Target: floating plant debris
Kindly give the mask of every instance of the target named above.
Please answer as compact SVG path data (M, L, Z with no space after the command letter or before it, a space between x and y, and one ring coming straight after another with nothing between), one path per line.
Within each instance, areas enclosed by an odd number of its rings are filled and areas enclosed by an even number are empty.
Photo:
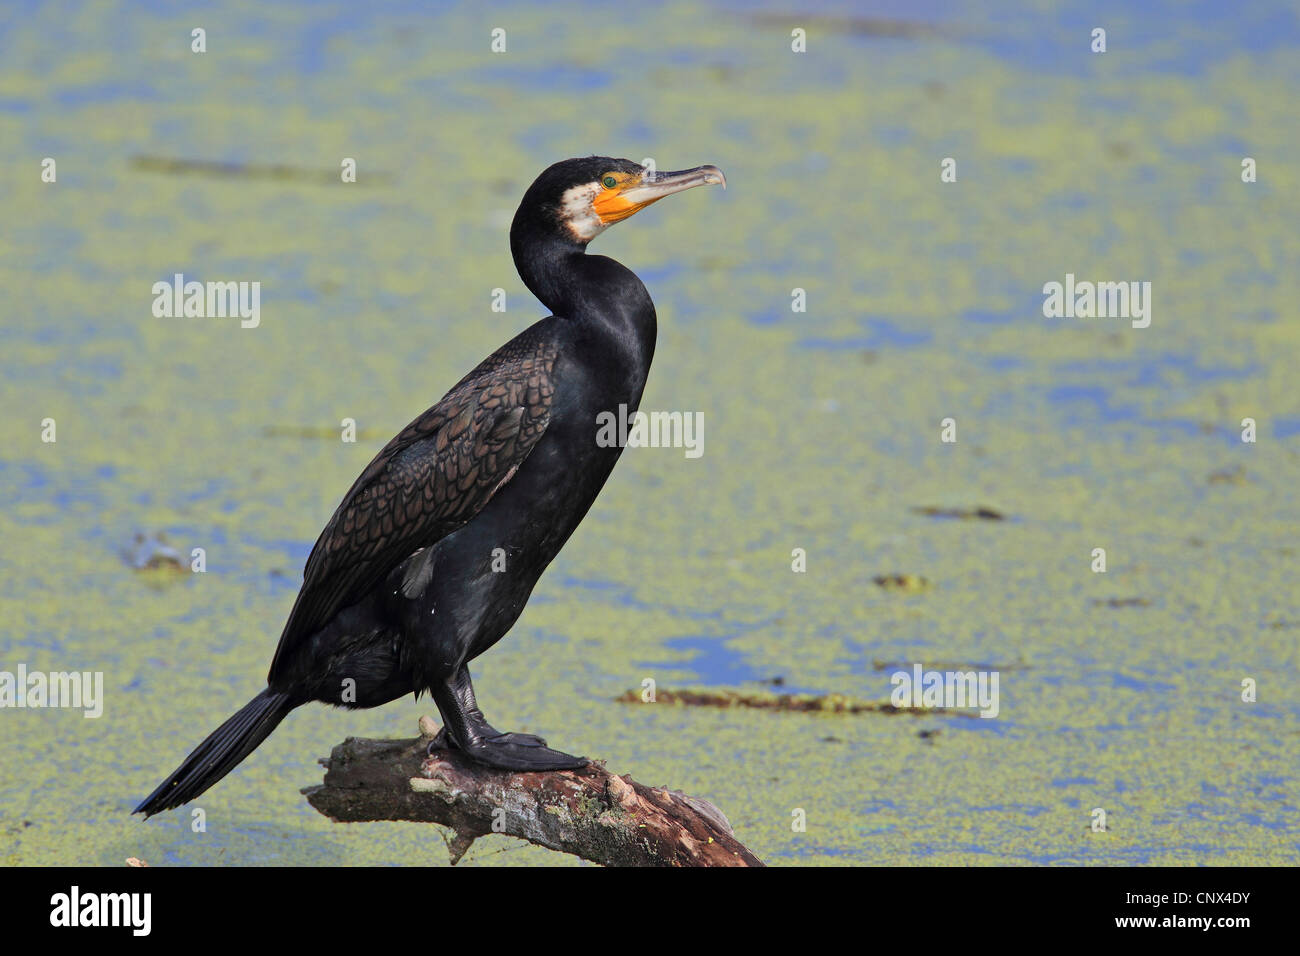
M929 581L922 576L909 574L891 574L889 575L878 575L873 578L874 583L887 590L918 592L928 590L931 586Z
M978 715L940 707L919 708L897 707L890 703L878 703L859 701L839 694L811 695L748 693L733 691L678 691L659 689L654 703L681 706L727 708L745 708L789 712L842 713L854 714L874 712L888 715L909 714L915 716L938 715L951 715L978 719ZM627 691L615 700L626 703L643 704L640 688Z
M964 520L979 519L1000 521L1005 519L1005 515L994 509L982 506L972 509L950 508L944 508L933 506L920 506L910 509L915 513L933 517L948 518Z

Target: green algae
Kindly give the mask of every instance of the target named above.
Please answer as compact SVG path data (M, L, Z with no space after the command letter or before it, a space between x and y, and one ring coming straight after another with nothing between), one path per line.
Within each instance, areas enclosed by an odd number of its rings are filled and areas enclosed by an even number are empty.
M420 824L335 825L310 809L297 790L320 780L315 760L346 735L404 737L425 700L362 713L299 710L243 766L203 798L206 832L184 811L142 823L128 812L201 738L259 689L310 543L369 456L491 349L542 314L512 270L505 234L521 191L544 164L589 151L725 169L731 188L676 196L610 231L593 247L642 273L660 311L660 337L644 408L703 410L709 427L702 459L665 449L630 450L510 636L474 667L480 698L493 722L718 804L742 841L769 864L1296 863L1299 663L1297 588L1300 245L1296 51L1227 52L1186 76L1121 51L1052 72L926 33L872 42L840 23L810 21L810 53L791 55L786 21L742 21L703 7L622 8L616 22L528 10L383 13L331 33L316 64L301 62L296 39L322 8L232 4L208 15L209 54L189 54L190 16L103 5L69 19L40 6L8 28L0 85L0 177L0 281L6 290L0 441L0 667L103 670L108 698L103 718L29 709L0 712L0 859L9 864L444 864L442 844ZM889 679L871 661L1008 661L999 720L841 718L746 708L624 707L614 698L643 679L706 690L718 682L672 640L701 637L790 687L886 702ZM1043 319L1039 289L1067 273L1154 283L1154 323ZM175 273L263 282L263 323L151 317L150 285ZM164 530L181 555L203 546L209 571L151 581L117 557L139 530ZM204 176L139 166L135 156L308 171L306 176ZM539 848L485 837L467 863L579 865ZM912 510L983 507L1015 520L943 521ZM1202 44L1209 27L1182 24L1149 52ZM901 569L934 584L922 594L886 590L874 582ZM358 189L314 175L356 156ZM485 37L503 16L511 52L492 58ZM304 439L335 436L343 417L357 421L357 443ZM1242 417L1260 421L1258 444L1236 441ZM1239 181L1241 155L1260 160L1260 182ZM58 159L58 184L38 181L41 157ZM943 156L958 158L958 182L938 182ZM1092 808L1106 808L1109 833L1089 832ZM1241 679L1259 680L1259 703L1241 702ZM39 442L44 417L58 421L57 444ZM808 290L808 312L789 312L794 287ZM1108 549L1107 573L1089 570L1093 548ZM807 572L791 572L791 549L807 550ZM959 442L938 441L951 415Z

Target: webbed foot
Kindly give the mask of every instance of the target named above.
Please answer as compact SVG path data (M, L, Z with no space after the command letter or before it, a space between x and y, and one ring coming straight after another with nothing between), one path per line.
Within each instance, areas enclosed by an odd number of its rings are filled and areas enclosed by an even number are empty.
M468 757L481 764L498 769L527 772L578 769L588 765L588 759L550 749L542 744L513 742L510 738L523 738L534 741L540 740L532 735L502 734L496 737L480 739L461 749Z
M531 734L515 733L500 733L475 740L467 747L461 747L454 742L444 727L428 742L427 752L431 755L438 751L459 750L476 762L493 768L518 771L538 771L582 768L589 762L583 757L578 757L548 748L543 738Z
M486 728L490 731L484 739L526 747L541 748L546 748L547 744L546 740L539 736L523 733L503 733L495 731L490 725ZM428 745L427 752L431 754L438 750L458 749L451 741L444 725L438 732Z
M430 688L445 724L428 744L428 751L456 749L478 763L498 769L527 772L575 769L587 766L587 759L547 748L545 738L530 734L499 732L488 723L476 703L468 668L461 667L455 675L445 683Z

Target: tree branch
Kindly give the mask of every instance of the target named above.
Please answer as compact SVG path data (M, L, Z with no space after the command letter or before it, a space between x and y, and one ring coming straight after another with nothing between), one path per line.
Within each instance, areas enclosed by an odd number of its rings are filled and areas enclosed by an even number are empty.
M438 729L432 720L422 717L419 738L403 740L345 739L322 764L326 769L323 784L302 790L313 807L337 822L396 820L438 823L453 829L448 845L453 866L479 836L501 832L541 846L610 866L764 866L759 859L736 839L724 815L709 801L661 788L651 788L608 772L599 760L580 770L539 773L517 773L478 766L453 749L427 754L427 745Z

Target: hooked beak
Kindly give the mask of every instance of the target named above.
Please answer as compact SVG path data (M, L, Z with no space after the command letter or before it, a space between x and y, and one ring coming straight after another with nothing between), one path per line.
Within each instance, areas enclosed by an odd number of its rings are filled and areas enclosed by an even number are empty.
M620 221L664 197L699 185L720 184L726 186L725 176L717 166L705 165L682 171L652 173L647 171L638 179L632 179L617 189L601 191L593 201L594 209L603 227Z
M714 165L706 165L682 171L646 173L639 184L623 191L622 196L625 200L638 206L644 206L666 196L700 185L719 184L726 188L726 180L722 171Z

